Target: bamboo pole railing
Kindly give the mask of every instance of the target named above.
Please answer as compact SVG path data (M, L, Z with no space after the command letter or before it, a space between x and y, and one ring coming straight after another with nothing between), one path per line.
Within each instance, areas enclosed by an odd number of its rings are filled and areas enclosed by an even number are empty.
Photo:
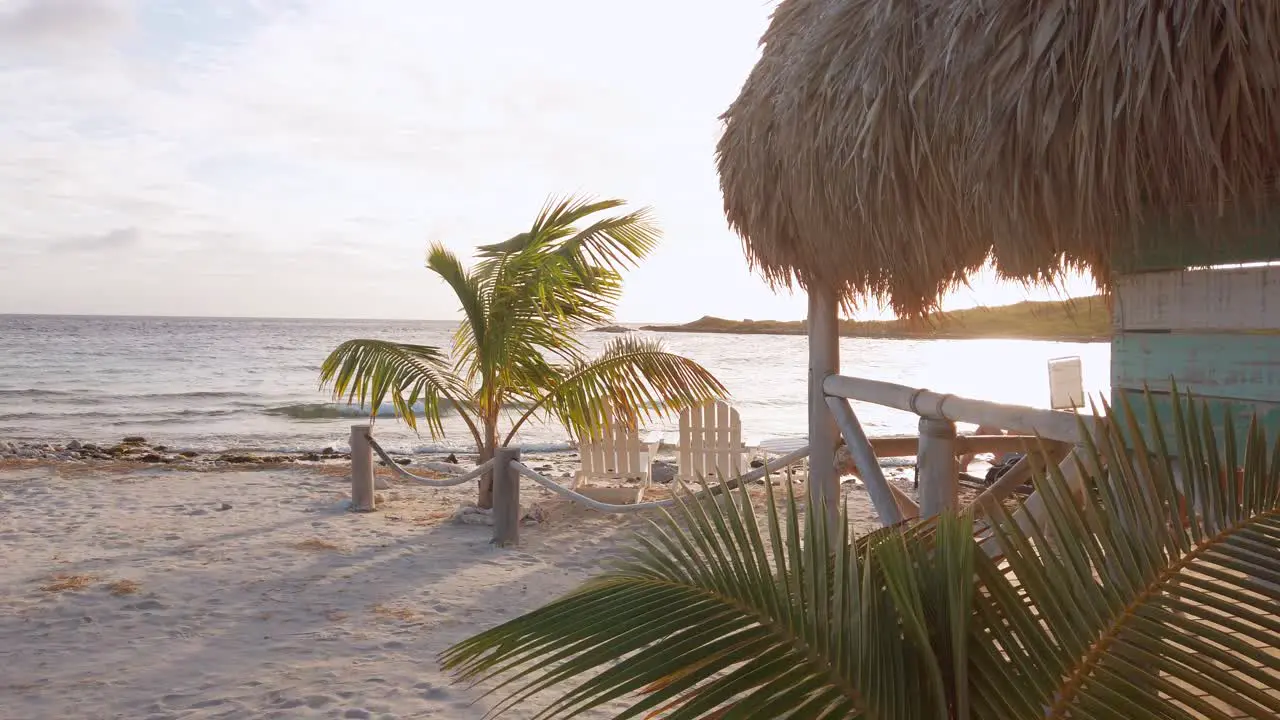
M1032 450L1043 446L1057 463L1094 431L1095 418L1064 412L979 400L886 382L831 374L822 381L825 403L838 424L882 523L893 524L905 517L922 516L927 517L956 507L959 497L957 457L969 453L1023 451L1028 455L998 482L979 496L974 509L985 514L1029 477L1033 468ZM867 438L848 400L867 402L914 413L920 417L920 437ZM919 505L904 505L901 492L886 482L879 468L878 456L917 456ZM956 436L955 421L999 427L1019 434L996 436Z
M1023 452L1029 448L1034 448L1039 440L1044 440L1033 435L1017 434L1008 435L957 435L954 441L956 455L990 453ZM870 437L869 441L876 454L880 458L916 456L919 449L919 437L914 436L890 436ZM1072 444L1049 440L1047 444Z
M1082 441L1081 424L1090 429L1094 418L1063 411L1048 410L967 398L886 382L830 374L822 384L827 395L868 402L913 413L926 418L990 425L1029 435L1075 444Z
M894 524L901 521L904 515L884 475L872 446L846 398L826 397L826 403L833 416L865 485L882 522L886 524ZM811 465L810 471L812 475L814 469Z

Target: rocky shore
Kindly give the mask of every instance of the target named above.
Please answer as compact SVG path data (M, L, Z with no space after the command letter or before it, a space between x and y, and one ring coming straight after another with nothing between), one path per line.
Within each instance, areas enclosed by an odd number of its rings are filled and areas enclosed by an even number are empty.
M202 452L177 449L149 442L145 437L129 436L116 443L98 444L74 440L55 442L29 441L18 442L0 440L0 463L9 462L40 464L61 463L91 467L103 465L122 467L164 467L172 469L201 471L301 467L314 467L331 474L345 471L350 462L350 454L330 447L316 452L256 452L241 450ZM575 451L525 455L525 462L534 470L550 478L561 480L573 477L579 467L580 459ZM475 455L433 454L408 456L392 452L393 459L401 466L445 463L458 465L463 470L473 467L477 460ZM675 448L664 446L652 463L650 480L655 484L669 484L677 474ZM885 475L897 483L910 483L912 464L884 463ZM847 454L838 457L842 474L849 480L853 471ZM763 466L763 457L756 455L751 458L750 468ZM793 466L793 471L803 474L807 463L802 461ZM433 470L424 468L416 472L437 475ZM387 464L375 456L375 462L380 465Z
M172 448L159 444L151 444L145 437L131 436L113 444L98 444L74 440L56 443L0 441L0 460L25 460L30 461L84 463L102 462L189 466L277 465L304 463L350 462L350 454L329 447L317 452L285 453L266 453L241 451L199 452ZM397 464L410 465L415 461L409 457L396 457ZM443 462L449 460L445 455L428 459Z

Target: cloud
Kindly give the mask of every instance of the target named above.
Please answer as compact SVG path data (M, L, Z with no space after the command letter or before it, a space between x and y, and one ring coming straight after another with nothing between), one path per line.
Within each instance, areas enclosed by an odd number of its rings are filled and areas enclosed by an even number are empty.
M110 40L130 25L130 6L121 0L0 0L0 43L12 47L60 47L69 49L89 43L99 43Z
M87 237L70 238L58 241L49 246L47 252L54 254L87 253L96 253L126 250L139 244L141 237L137 228L130 227L113 230L106 233Z
M775 298L747 269L738 243L725 226L712 159L721 115L756 58L770 2L654 0L641 11L580 0L478 3L316 0L0 0L0 95L9 101L0 117L0 194L6 205L1 231L22 244L0 242L0 312L69 311L297 316L451 316L457 303L421 266L428 242L439 240L466 258L476 244L499 241L526 227L548 194L583 191L655 206L668 238L660 253L630 278L621 316L645 320L685 319L692 314L792 318L804 313L803 299ZM707 266L721 273L714 284L706 281ZM695 299L671 288L700 288ZM111 254L133 250L125 263Z

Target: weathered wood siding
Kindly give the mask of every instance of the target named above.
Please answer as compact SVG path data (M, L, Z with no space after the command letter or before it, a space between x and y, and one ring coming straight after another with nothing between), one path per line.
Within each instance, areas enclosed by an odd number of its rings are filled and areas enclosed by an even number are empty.
M1148 402L1142 390L1151 389L1151 404L1166 431L1172 424L1173 408L1170 392L1173 384L1208 405L1208 416L1215 429L1224 429L1228 416L1241 435L1255 414L1271 436L1280 432L1280 266L1152 272L1119 277L1115 285L1112 355L1112 400L1118 407L1123 400L1129 401L1145 424Z
M1276 266L1162 272L1123 276L1116 281L1113 305L1113 326L1118 333L1128 331L1208 332L1280 330L1280 267Z
M1127 262L1117 258L1114 266L1123 274L1115 279L1113 300L1112 387L1114 404L1129 403L1144 427L1150 410L1166 430L1165 442L1177 453L1177 440L1166 431L1173 425L1174 406L1170 392L1171 378L1196 398L1196 408L1216 431L1220 449L1224 450L1222 429L1232 424L1240 441L1255 417L1271 439L1280 433L1280 299L1280 267L1184 270L1189 267L1280 260L1280 210L1252 222L1193 232L1173 221L1151 229L1136 243L1141 249ZM1241 718L1253 715L1212 702L1222 717ZM1267 687L1253 678L1237 677L1238 682ZM1220 667L1209 655L1199 658L1208 666ZM1241 642L1250 642L1247 631L1236 636ZM1237 461L1243 460L1243 442L1237 448ZM1212 617L1201 608L1194 611L1202 617ZM1208 613L1230 615L1210 608Z
M1228 415L1235 430L1237 442L1237 461L1243 460L1243 443L1252 419L1256 416L1267 437L1272 441L1280 428L1280 403L1264 402L1251 402L1232 399L1215 398L1196 395L1194 399L1197 416L1202 418L1207 417L1214 430L1221 449ZM1167 393L1152 393L1150 404L1144 392L1131 390L1113 391L1114 397L1113 401L1118 408L1123 400L1128 402L1144 428L1144 435L1150 443L1153 438L1147 417L1149 406L1154 408L1169 448L1172 452L1177 453L1177 439L1170 430L1173 426L1173 398ZM1183 413L1188 411L1184 402Z
M1180 389L1200 396L1242 400L1280 402L1280 335L1192 334L1130 333L1116 336L1112 344L1112 387L1141 391L1146 384L1154 391L1169 392L1172 377Z

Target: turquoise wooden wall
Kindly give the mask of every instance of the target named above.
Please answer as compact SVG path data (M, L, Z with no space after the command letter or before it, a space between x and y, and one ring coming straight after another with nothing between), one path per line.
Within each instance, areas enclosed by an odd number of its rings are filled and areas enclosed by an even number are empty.
M1180 389L1193 391L1197 395L1216 398L1280 403L1280 335L1260 335L1217 333L1169 334L1161 333L1125 333L1114 336L1112 344L1112 387L1139 389L1146 383L1154 390L1166 392L1170 389L1170 377L1176 378Z
M1280 259L1280 225L1271 218L1220 242L1186 234L1169 234L1163 247L1150 243L1140 259L1116 264L1128 272L1115 282L1112 352L1112 403L1118 408L1125 397L1138 413L1146 432L1147 402L1144 385L1152 391L1151 402L1166 432L1172 423L1171 378L1181 391L1193 394L1198 408L1204 403L1215 430L1222 431L1229 415L1241 438L1255 415L1271 440L1280 435L1280 312L1280 266L1184 271L1187 266L1227 262L1245 263ZM1213 255L1215 248L1230 248L1225 254Z
M1229 399L1195 396L1196 414L1203 419L1205 415L1204 410L1207 406L1207 416L1217 436L1220 450L1224 450L1224 432L1229 414L1238 441L1236 462L1243 462L1244 440L1251 421L1256 416L1268 439L1268 451L1274 446L1274 440L1280 429L1280 403L1252 402ZM1121 395L1125 396L1133 410L1140 419L1146 441L1150 443L1154 436L1148 420L1148 397L1140 391L1122 390L1113 392L1113 402L1118 409ZM1176 453L1177 441L1170 429L1173 425L1173 404L1171 395L1152 393L1151 399L1161 426L1165 431L1165 440L1170 450Z

